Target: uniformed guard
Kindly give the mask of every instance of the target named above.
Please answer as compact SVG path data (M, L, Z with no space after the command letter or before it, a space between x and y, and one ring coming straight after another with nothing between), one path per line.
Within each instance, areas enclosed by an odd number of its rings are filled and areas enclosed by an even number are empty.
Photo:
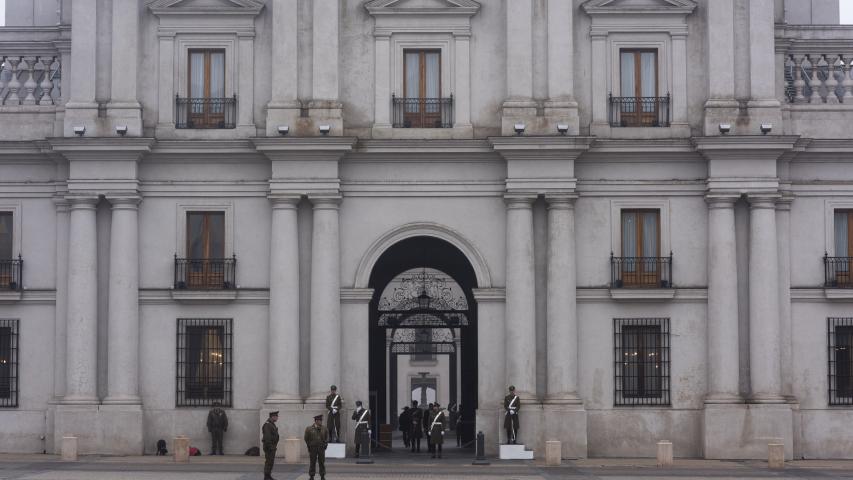
M404 447L407 448L410 446L410 433L411 429L410 410L408 406L404 406L399 416L398 421L398 429L402 432Z
M223 436L228 427L228 421L226 413L221 407L219 401L213 403L213 407L209 412L207 419L207 430L211 433L212 441L211 451L210 455L223 455Z
M448 420L448 416L446 412L440 408L440 404L437 402L432 405L432 411L430 415L430 424L428 433L433 450L431 458L436 458L437 453L438 458L442 458L442 448L445 432L447 430Z
M309 471L309 479L313 480L317 469L317 465L319 462L319 471L321 480L325 480L325 451L329 442L329 431L322 423L323 415L318 415L313 417L315 422L305 429L304 440L308 449L310 462Z
M427 447L429 453L434 453L434 450L431 437L429 432L430 432L429 425L430 427L431 416L434 404L433 403L429 403L424 413L423 418L423 428L426 433Z
M269 414L268 419L262 427L262 445L265 456L264 475L264 480L274 480L271 474L273 468L279 437L277 426L275 424L278 419L279 411L274 411Z
M342 408L343 400L337 392L337 387L331 384L330 393L326 398L326 408L328 412L327 417L327 423L330 436L330 441L333 443L340 443L340 411Z
M463 415L461 405L457 405L457 411L455 428L457 448L462 446L462 441Z
M520 425L518 412L519 412L521 406L521 402L519 398L515 393L515 386L509 386L509 394L505 396L504 403L505 414L504 425L507 435L507 444L517 444L517 437Z
M420 452L420 447L421 439L423 436L423 410L418 407L418 401L412 401L412 407L409 414L411 428L410 432L411 452Z
M360 439L363 431L367 431L369 436L371 433L370 425L371 419L371 415L369 409L364 408L362 403L359 399L356 403L356 408L351 419L356 421L355 434L355 453L357 458L359 456L361 444L360 443Z

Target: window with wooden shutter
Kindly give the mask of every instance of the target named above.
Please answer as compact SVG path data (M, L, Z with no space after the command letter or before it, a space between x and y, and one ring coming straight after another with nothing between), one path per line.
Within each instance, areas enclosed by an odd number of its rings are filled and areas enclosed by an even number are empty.
M660 210L622 210L622 265L621 270L623 285L628 286L646 286L655 287L660 286L661 263L660 258Z

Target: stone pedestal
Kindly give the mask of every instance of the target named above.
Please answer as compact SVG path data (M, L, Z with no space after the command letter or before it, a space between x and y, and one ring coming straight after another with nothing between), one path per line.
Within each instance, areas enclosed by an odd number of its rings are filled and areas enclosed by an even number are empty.
M180 463L189 463L189 438L185 436L177 436L173 438L172 449L174 456L174 461Z
M285 463L292 464L299 463L300 458L301 454L301 447L302 441L298 438L288 438L283 441L284 445L284 453Z
M657 467L668 467L673 465L673 446L671 442L666 440L657 442Z
M62 438L61 457L63 461L77 461L78 445L76 436L65 436Z
M791 407L785 404L706 404L703 419L704 443L704 456L708 459L747 459L762 460L766 458L768 442L776 442L784 444L784 458L789 459L793 458L793 417Z
M780 469L784 468L785 455L784 452L784 445L780 443L769 443L768 446L768 467L772 469Z
M499 454L499 458L502 460L530 460L534 459L534 451L526 449L525 445L500 445Z
M346 458L346 443L330 443L327 449L325 454L326 458L332 458L341 459Z
M546 465L551 466L557 466L561 465L562 455L561 456L562 447L560 441L546 441Z
M476 426L475 431L479 432L483 432L485 439L485 455L490 456L498 455L498 449L497 447L500 442L500 432L502 428L502 420L501 411L496 408L480 408L476 410Z
M53 451L61 451L63 446L63 436L73 436L77 438L77 453L84 454L100 453L101 442L99 441L97 425L98 415L98 405L57 405L54 420L54 440L56 444Z
M144 453L143 414L142 405L103 405L99 407L97 421L99 441L98 453L109 455L140 455Z
M561 405L546 403L543 407L542 437L546 438L561 439L561 458L586 458L588 454L587 423L587 413L582 405L565 404Z

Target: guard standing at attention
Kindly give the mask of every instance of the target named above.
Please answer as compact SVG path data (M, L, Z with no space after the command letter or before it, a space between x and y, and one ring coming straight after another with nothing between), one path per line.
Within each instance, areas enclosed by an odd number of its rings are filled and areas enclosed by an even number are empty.
M275 424L278 419L279 411L274 411L269 413L269 417L262 428L262 445L265 456L264 475L264 480L274 480L271 474L273 468L279 437L277 426Z
M325 451L329 442L329 432L327 428L322 425L323 415L318 415L313 417L314 423L305 429L304 440L308 449L310 462L309 471L309 479L313 480L317 469L317 465L319 462L319 471L321 480L325 480Z
M410 432L411 452L420 452L420 447L421 439L423 436L423 419L424 413L422 409L418 407L418 401L412 401L412 407L409 412L411 428Z
M410 414L410 410L408 406L404 406L403 410L399 416L398 421L398 429L402 432L404 447L407 448L410 446L410 435L411 425Z
M209 412L207 419L207 429L211 434L212 440L211 455L223 455L223 436L228 427L228 421L226 413L221 407L221 403L217 401L213 403L213 407Z
M515 386L509 386L509 394L505 396L504 403L505 414L504 425L507 435L507 444L517 444L517 437L520 426L518 413L521 406L521 402L519 398L515 393Z
M356 403L356 408L351 419L356 421L355 436L355 453L357 458L359 456L361 444L360 439L363 431L367 431L368 435L370 435L371 431L370 427L371 417L369 409L364 408L362 403L359 399Z
M440 404L437 402L433 404L430 416L429 437L431 441L432 451L432 458L436 458L437 453L438 458L442 458L442 448L445 432L447 430L448 422L447 413L440 408Z
M343 400L337 392L337 387L331 384L330 393L326 398L326 408L328 412L327 418L327 422L331 443L340 443L340 411L342 408Z

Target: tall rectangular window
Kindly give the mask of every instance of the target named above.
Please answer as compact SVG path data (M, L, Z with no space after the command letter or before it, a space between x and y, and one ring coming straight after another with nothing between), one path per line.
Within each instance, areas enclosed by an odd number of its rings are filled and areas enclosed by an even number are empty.
M0 212L0 260L9 260L14 257L13 232L13 212Z
M853 405L853 318L828 318L828 357L829 405Z
M224 406L232 406L232 319L178 319L177 334L177 367L176 406L207 406L219 401Z
M187 262L186 283L189 288L207 288L216 287L221 288L225 280L225 213L220 211L187 212L187 244L186 248Z
M189 50L188 76L189 108L187 123L197 128L222 128L226 122L226 108L231 107L233 102L225 98L225 50Z
M0 407L14 408L18 406L18 394L19 390L18 379L18 319L0 319Z
M658 111L661 106L659 101L658 70L657 50L620 50L620 103L621 123L625 126L655 126L659 125Z
M625 286L660 286L660 280L660 210L622 210L621 214L622 250L622 280Z
M436 50L404 50L404 57L404 125L414 128L443 127L441 93L441 52Z
M615 369L615 405L622 406L645 405L670 405L670 351L669 318L618 318L614 320Z

